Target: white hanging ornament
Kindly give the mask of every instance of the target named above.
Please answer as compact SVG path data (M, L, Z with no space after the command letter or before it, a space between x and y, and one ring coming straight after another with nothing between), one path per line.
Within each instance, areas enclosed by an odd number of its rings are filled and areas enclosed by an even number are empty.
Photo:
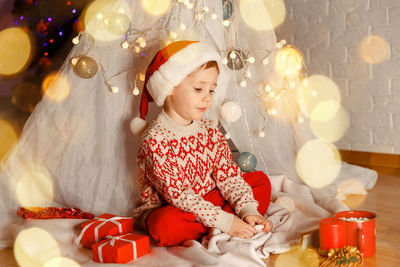
M221 115L224 120L231 123L236 121L240 118L241 114L241 110L240 105L233 101L229 101L229 102L224 103L221 108Z

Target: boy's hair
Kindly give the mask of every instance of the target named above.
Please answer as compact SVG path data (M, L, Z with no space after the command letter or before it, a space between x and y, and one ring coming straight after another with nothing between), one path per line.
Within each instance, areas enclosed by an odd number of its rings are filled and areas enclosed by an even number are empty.
M219 66L218 68L218 63L215 61L209 61L205 63L200 66L199 69L206 69L213 68L213 67L217 69L218 73L220 73Z

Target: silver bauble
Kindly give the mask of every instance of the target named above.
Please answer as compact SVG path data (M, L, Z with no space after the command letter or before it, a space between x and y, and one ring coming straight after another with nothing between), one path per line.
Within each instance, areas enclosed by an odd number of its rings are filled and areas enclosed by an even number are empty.
M233 50L229 52L227 56L227 65L230 69L234 70L238 70L243 68L244 67L244 63L243 61L245 58L244 54L242 51L238 50ZM231 53L235 53L235 57L233 58L231 57Z
M82 58L81 56L73 67L74 70L76 74L82 78L88 79L91 78L96 75L98 68L97 62L92 58L87 56L83 56Z
M255 170L257 163L257 161L256 156L249 152L241 152L237 160L237 163L240 168L242 172L251 172Z

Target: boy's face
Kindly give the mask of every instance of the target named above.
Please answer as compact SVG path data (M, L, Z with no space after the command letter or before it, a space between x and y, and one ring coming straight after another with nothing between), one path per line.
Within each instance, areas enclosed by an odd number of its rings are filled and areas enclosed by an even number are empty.
M167 98L167 103L168 107L166 110L167 114L178 123L185 125L190 124L192 120L197 120L201 119L204 113L212 106L214 89L217 87L217 82L219 73L217 69L213 67L206 69L202 68L196 70L185 78L179 85L174 88L172 92Z

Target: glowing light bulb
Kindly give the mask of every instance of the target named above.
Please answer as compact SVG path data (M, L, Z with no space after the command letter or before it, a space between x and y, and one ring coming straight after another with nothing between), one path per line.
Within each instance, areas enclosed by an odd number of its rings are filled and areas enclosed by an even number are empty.
M77 36L72 39L73 44L76 44L74 45L79 44L79 37Z
M229 132L228 131L225 135L226 140L227 139L230 139L231 137Z
M205 13L208 13L209 11L209 7L207 6L206 5L203 9Z
M231 59L235 59L236 57L236 53L234 52L230 52L229 56L230 56Z
M133 90L133 95L137 96L137 94L138 96L140 92L136 85L135 84L135 88Z
M140 43L144 41L144 38L143 37L139 37L136 39L136 43L140 44Z
M223 22L223 26L228 27L230 25L230 21L228 20L224 20Z
M226 57L222 59L222 62L225 66L228 62L228 61Z
M299 123L303 123L304 122L304 118L302 116L298 116L297 121Z
M266 92L270 92L272 89L270 85L268 85L270 84L266 85L264 89L265 89Z
M142 81L146 80L145 79L145 74L144 73L140 73L139 75L139 79Z
M184 23L180 23L180 28L183 32L186 28L186 25Z
M265 132L263 130L259 132L259 137L263 138L264 136L265 138Z
M147 43L146 45L146 41L142 40L144 41L140 42L139 46L140 44L140 48L141 46L142 48L146 47Z
M119 88L116 86L111 86L111 91L115 94L119 92Z
M248 78L252 77L251 76L251 73L248 69L245 73L245 77Z
M127 49L129 47L129 43L125 40L126 41L122 42L121 46L122 46L123 49Z
M213 13L211 16L212 21L213 20L216 20L218 16L216 13Z
M269 58L267 57L263 59L262 63L265 65L267 65L269 62Z
M255 62L255 58L254 57L250 57L245 60L251 64Z
M96 19L102 20L104 16L103 15L102 13L97 13L96 17L98 18Z
M71 59L71 64L75 66L77 63L79 59L79 57L75 57Z
M243 81L240 82L240 86L242 87L246 87L247 83L244 79Z
M275 95L275 94L272 90L269 94L269 97L273 98Z

